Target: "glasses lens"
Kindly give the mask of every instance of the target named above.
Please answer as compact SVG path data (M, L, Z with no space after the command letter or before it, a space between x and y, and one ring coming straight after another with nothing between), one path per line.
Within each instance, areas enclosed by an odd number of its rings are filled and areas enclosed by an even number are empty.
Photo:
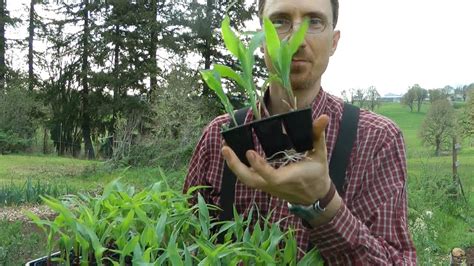
M271 22L273 23L278 33L283 34L281 33L286 33L290 30L291 26L291 22L285 19L275 19L275 20Z
M309 26L308 31L310 33L320 33L324 31L327 25L327 23L323 20L319 18L311 18L309 22Z

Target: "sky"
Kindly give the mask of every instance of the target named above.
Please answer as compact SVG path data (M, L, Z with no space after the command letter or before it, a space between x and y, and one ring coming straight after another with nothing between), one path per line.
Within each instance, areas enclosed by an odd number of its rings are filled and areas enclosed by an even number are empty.
M474 0L340 0L340 10L339 21L336 29L341 30L341 38L335 55L331 58L329 66L323 77L322 85L324 89L337 95L343 90L362 88L375 86L381 95L389 93L402 94L406 92L410 86L417 84L426 89L442 88L449 85L454 87L474 83L474 20L472 16L474 9ZM14 0L8 2L8 8L12 14L18 13L29 0Z

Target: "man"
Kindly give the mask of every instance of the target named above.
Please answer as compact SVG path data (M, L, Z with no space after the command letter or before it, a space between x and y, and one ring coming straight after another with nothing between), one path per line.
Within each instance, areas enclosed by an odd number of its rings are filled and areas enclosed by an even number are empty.
M350 156L343 193L330 193L332 184L328 169L329 161L335 145L343 109L343 101L326 93L321 87L321 78L327 67L329 60L336 50L341 33L335 29L338 15L338 0L264 0L259 3L259 18L268 17L276 25L280 38L286 38L307 16L310 20L310 27L303 43L293 58L291 66L291 83L299 108L311 106L313 113L313 150L307 153L307 159L285 166L274 168L267 163L259 144L255 150L246 153L251 168L242 163L230 148L222 144L219 127L230 120L227 115L220 116L209 124L195 150L184 186L186 192L191 186L204 185L212 188L201 192L208 203L218 205L224 165L224 159L239 181L235 186L235 205L239 213L246 214L254 203L263 214L273 211L271 222L282 221L281 226L285 229L291 226L298 229L296 237L300 249L306 250L311 242L318 248L327 263L331 265L394 265L416 264L416 253L407 228L406 167L404 142L399 128L390 120L367 111L361 110L355 143ZM328 202L323 212L305 221L290 212L287 203L298 205L310 205L323 199ZM269 89L267 106L271 114L288 113L288 108L282 99L286 99L284 90L276 84L272 84ZM269 58L265 50L265 63L271 69ZM245 118L247 122L253 119L250 110Z

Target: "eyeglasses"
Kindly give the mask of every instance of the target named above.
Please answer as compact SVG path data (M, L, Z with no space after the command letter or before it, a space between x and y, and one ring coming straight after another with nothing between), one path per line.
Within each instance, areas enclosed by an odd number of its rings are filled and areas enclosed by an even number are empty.
M291 31L297 26L302 23L297 23L293 24L291 20L283 18L276 18L271 20L276 29L277 33L281 35L283 35L287 34ZM309 26L307 32L307 33L312 34L317 34L323 32L328 26L328 25L327 21L320 18L310 18L309 21Z

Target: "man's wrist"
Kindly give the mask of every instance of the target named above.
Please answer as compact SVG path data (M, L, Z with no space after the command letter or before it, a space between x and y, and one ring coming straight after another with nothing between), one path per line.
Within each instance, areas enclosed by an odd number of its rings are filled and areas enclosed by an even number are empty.
M305 222L311 227L316 227L330 222L337 214L342 205L342 199L336 191L335 195L326 207L324 212L323 212L318 216L311 220Z
M323 197L318 199L310 205L297 205L288 203L289 210L294 214L302 219L304 226L308 227L312 227L328 221L336 215L338 208L340 208L340 198L337 193L335 186L329 178L329 187ZM336 208L336 211L333 210Z

